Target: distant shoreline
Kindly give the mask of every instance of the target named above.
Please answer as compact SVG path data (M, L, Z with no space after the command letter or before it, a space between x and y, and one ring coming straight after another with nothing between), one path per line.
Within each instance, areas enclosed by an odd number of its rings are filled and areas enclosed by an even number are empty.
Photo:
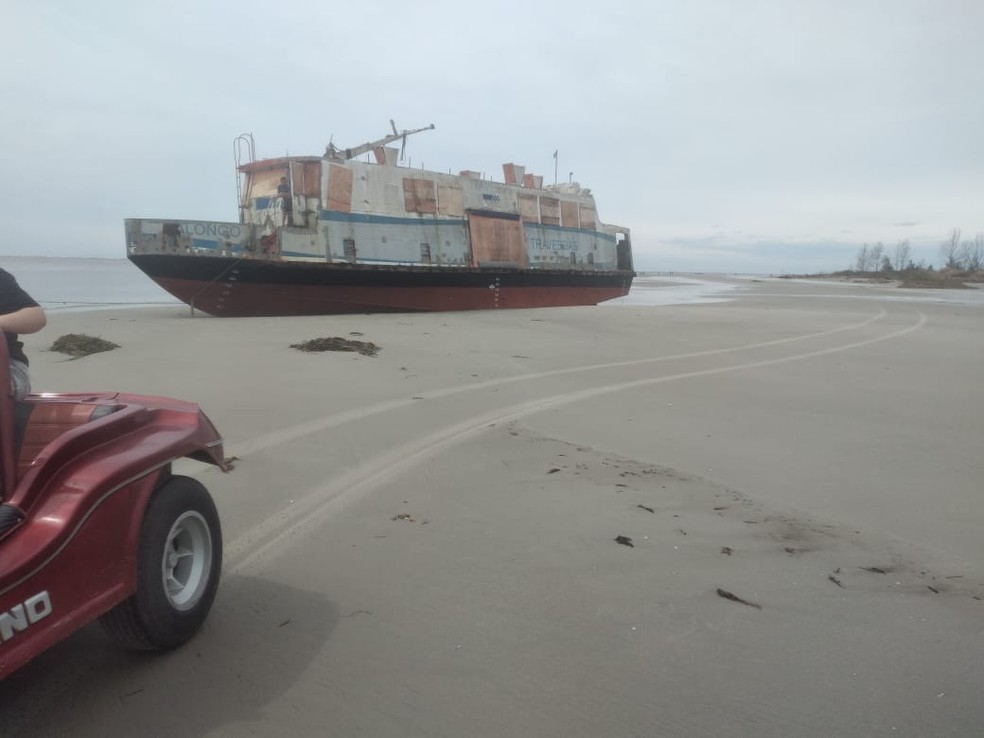
M984 271L964 271L949 269L936 270L929 268L914 267L898 271L864 272L846 270L832 273L793 275L782 275L781 279L809 279L835 281L862 284L875 284L916 289L973 289L975 284L984 284Z

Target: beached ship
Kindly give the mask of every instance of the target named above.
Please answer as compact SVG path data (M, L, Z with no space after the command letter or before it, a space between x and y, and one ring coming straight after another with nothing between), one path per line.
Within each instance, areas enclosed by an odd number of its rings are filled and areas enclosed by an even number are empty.
M236 146L240 213L238 222L138 218L125 220L127 258L164 289L192 307L216 316L261 316L515 308L587 305L626 295L634 278L629 229L601 223L591 191L573 182L549 185L517 164L503 164L504 182L495 182L469 170L453 175L397 165L403 151L389 145L428 128L400 131L393 125L393 134L348 150L329 145L324 155L255 160L252 136L240 137Z

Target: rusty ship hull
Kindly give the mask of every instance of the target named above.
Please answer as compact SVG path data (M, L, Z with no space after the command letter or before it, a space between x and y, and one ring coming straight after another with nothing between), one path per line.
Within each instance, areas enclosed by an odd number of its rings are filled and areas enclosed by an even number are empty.
M528 271L480 268L450 270L441 268L316 264L299 262L158 254L132 254L130 260L162 288L193 308L215 316L288 316L356 313L481 310L593 305L628 294L632 277L618 272L601 275L572 271Z

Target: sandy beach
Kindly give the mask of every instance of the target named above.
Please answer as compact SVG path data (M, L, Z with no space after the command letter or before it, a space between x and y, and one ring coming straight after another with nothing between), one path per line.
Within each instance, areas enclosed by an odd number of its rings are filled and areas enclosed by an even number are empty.
M430 314L231 319L190 316L186 306L52 313L44 333L25 337L36 391L117 390L198 401L223 434L236 468L228 474L189 461L181 467L209 486L221 513L227 554L218 599L202 634L173 654L151 655L119 651L93 624L0 684L0 734L23 736L789 736L976 736L984 723L984 460L984 302L941 293L865 285L743 280L728 283L727 302ZM47 349L67 332L103 337L121 348L75 360ZM379 355L300 352L289 345L313 338L334 336L376 343Z

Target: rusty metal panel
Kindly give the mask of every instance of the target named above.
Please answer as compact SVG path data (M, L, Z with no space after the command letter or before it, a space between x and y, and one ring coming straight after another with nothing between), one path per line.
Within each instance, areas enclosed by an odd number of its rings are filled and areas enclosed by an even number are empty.
M523 183L525 175L525 166L518 165L511 163L505 163L502 165L504 176L504 180L506 184L515 185Z
M404 208L406 212L417 212L417 208L414 184L414 179L410 178L403 178L404 198Z
M560 202L557 198L544 197L540 197L540 214L541 212L540 222L544 224L553 225L560 225Z
M244 191L250 198L276 196L278 187L280 178L287 175L287 171L286 166L268 169L253 171L247 173L247 185Z
M373 149L373 151L377 165L396 166L398 161L399 149L395 147L378 146Z
M294 190L295 194L301 194L306 197L321 198L321 162L303 162L301 187ZM296 176L297 168L295 168L295 180Z
M341 212L351 212L352 188L352 171L345 167L337 165L329 165L328 190L328 209Z
M464 215L463 198L463 193L461 187L456 185L449 185L438 183L438 199L439 211L442 215L462 217Z
M469 227L473 267L489 263L514 265L523 268L527 267L527 256L522 223L519 219L488 216L471 213L469 217Z
M437 208L436 187L434 181L425 179L417 179L414 183L414 189L418 212L430 214L436 214Z
M575 228L579 227L578 208L577 202L561 201L562 226Z
M433 214L437 213L437 204L435 183L431 180L425 179L403 178L405 208L406 212L415 212Z
M539 217L538 199L536 195L518 194L518 208L522 221L532 223L539 223Z
M582 205L579 206L580 223L580 227L586 229L596 230L597 226L597 220L596 209L591 206Z

